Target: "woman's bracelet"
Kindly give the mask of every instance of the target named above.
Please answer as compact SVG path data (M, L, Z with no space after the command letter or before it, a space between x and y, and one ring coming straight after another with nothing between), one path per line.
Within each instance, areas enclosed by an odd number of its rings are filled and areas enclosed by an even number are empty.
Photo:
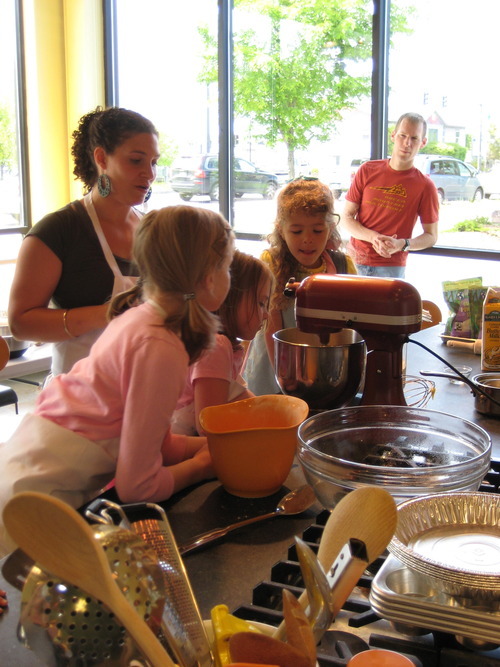
M63 325L65 333L67 334L69 338L74 338L77 337L73 334L72 334L68 327L67 322L67 317L69 310L70 309L66 309L63 313Z

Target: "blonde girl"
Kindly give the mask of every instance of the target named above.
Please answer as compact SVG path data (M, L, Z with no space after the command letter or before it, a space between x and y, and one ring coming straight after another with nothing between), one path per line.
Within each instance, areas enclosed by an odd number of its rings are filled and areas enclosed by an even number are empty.
M299 281L310 275L321 273L333 274L342 273L357 273L352 261L341 249L341 238L337 228L339 216L334 213L334 199L329 187L317 179L301 177L290 182L280 191L277 201L277 214L272 232L267 238L269 245L260 258L269 265L275 277L275 285L271 300L268 323L265 332L260 332L251 343L244 370L244 377L247 382L249 390L258 395L281 392L274 376L274 348L272 334L279 330L296 326L294 311L294 301L282 294L286 283L291 276Z
M6 502L16 491L33 490L53 494L76 508L94 497L114 478L118 496L121 502L160 501L186 486L214 476L205 438L171 434L171 417L185 384L188 368L212 343L219 324L212 312L220 307L229 289L234 239L228 223L217 213L192 207L176 206L153 211L144 217L134 240L134 258L143 279L144 302L114 317L92 348L89 356L77 362L69 373L56 376L40 395L33 414L27 415L9 441L0 446L0 514ZM0 525L0 553L12 546Z
M240 374L244 357L244 346L241 341L251 341L266 321L273 282L272 272L264 262L252 256L236 250L231 265L231 288L224 302L218 311L221 322L221 331L216 337L216 345L212 349L205 351L199 361L190 367L187 384L178 404L173 421L173 432L189 434L203 433L199 420L199 414L204 407L247 398L253 395L247 388Z

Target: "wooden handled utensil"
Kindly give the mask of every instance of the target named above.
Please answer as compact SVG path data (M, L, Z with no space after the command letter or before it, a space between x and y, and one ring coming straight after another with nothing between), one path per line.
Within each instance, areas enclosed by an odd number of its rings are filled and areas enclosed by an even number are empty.
M382 488L373 486L366 486L352 491L342 498L332 511L324 527L318 550L318 559L326 572L329 570L345 544L351 539L358 540L364 543L367 551L366 558L368 564L373 562L384 550L390 541L395 531L397 523L397 509L395 501L389 492Z
M16 495L6 504L3 514L4 524L11 537L25 553L54 575L81 589L104 603L116 616L130 634L143 654L150 662L153 667L175 667L173 662L147 624L142 620L123 595L113 578L106 556L89 525L75 510L57 498L39 492L23 492Z
M482 339L476 339L474 340L468 341L448 340L446 344L448 347L452 347L466 349L474 354L479 355L481 354Z
M397 522L397 511L395 502L392 496L383 488L371 486L365 486L351 491L339 501L332 511L324 527L317 554L318 559L326 573L330 571L333 564L343 548L351 540L357 540L365 544L366 550L366 565L370 564L385 550L395 531ZM276 638L282 638L285 633L285 627L283 622L272 635ZM298 599L304 609L308 606L307 592L305 590Z

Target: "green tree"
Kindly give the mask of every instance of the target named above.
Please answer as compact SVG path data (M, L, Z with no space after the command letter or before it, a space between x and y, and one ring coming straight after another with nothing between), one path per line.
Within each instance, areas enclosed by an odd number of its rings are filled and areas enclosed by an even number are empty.
M16 166L17 162L16 137L15 127L11 111L5 106L0 106L0 179L3 179L5 170L11 170Z
M466 156L467 148L455 143L433 142L428 142L420 151L421 153L448 156L456 158L460 160L464 160Z
M500 160L500 138L497 133L497 129L495 125L491 125L489 129L489 145L487 159L490 164L496 161Z
M347 110L355 108L361 98L370 94L370 78L357 74L355 64L371 58L372 1L362 0L234 0L235 9L248 12L247 28L234 34L234 105L235 113L248 119L262 130L255 137L262 139L272 148L281 140L287 147L289 176L294 177L295 150L306 149L313 139L323 142L327 141ZM208 83L217 80L217 60L216 39L206 29L199 29L205 45L205 67L200 79ZM407 27L408 11L404 15L393 5L391 14L392 32L410 32ZM259 28L252 27L252 20L258 15Z
M165 133L160 132L159 144L160 150L160 157L158 161L158 166L170 167L177 156L179 152L179 147L176 141L172 137Z

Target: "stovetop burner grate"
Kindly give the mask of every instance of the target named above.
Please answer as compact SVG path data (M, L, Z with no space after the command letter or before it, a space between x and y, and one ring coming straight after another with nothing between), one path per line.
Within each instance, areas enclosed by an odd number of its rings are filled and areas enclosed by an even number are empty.
M485 476L479 490L481 492L500 493L500 460L492 460L490 463L490 470Z
M368 648L384 648L405 654L419 667L466 667L479 665L483 667L500 667L500 649L487 652L472 651L460 645L454 636L439 632L429 632L416 636L403 634L393 625L378 616L371 608L368 597L372 581L385 559L384 555L375 561L363 575L329 631L325 635L318 647L318 664L322 667L346 666L352 655ZM290 545L286 559L277 563L272 567L269 580L262 581L253 590L252 603L238 608L233 613L240 618L278 626L283 619L282 606L282 591L286 587L298 596L304 587L295 545ZM316 553L329 512L325 510L317 515L316 522L304 531L302 538ZM479 492L500 493L500 460L492 460L490 468L480 487Z

